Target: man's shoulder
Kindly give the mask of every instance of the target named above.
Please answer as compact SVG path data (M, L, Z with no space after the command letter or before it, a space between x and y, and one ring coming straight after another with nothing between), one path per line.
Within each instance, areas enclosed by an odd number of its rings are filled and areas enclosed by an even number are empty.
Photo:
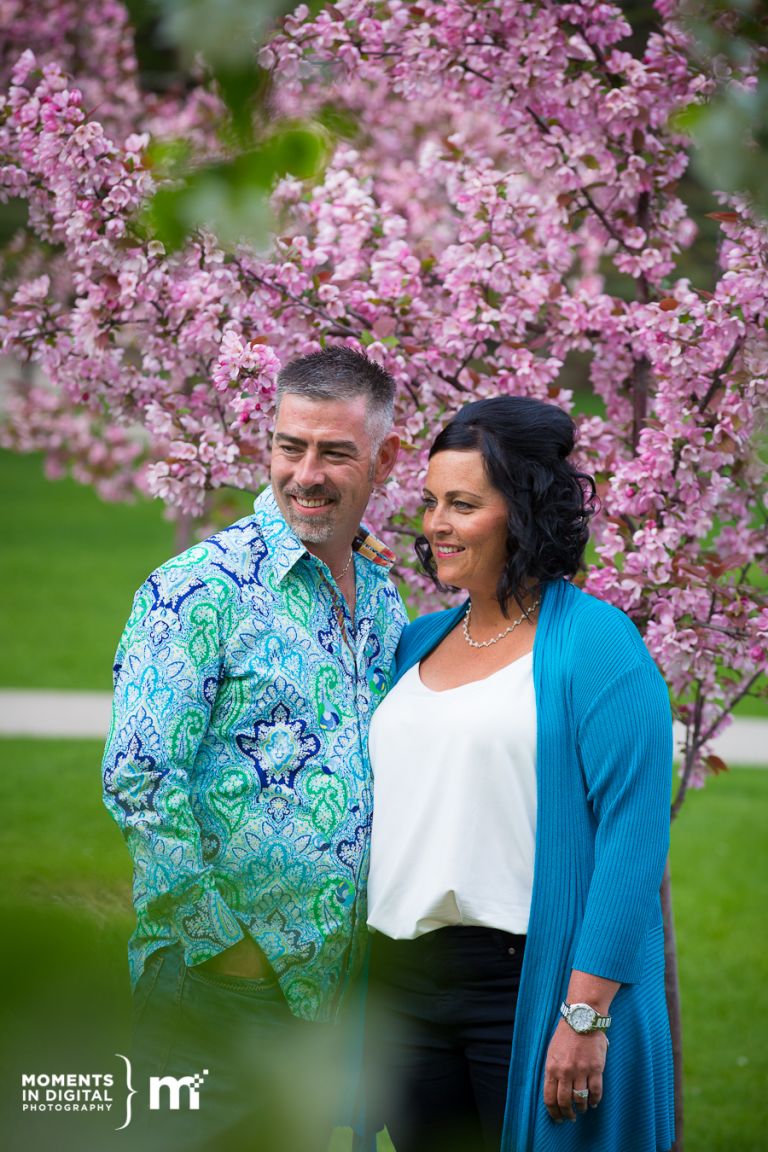
M160 593L190 593L223 579L235 588L254 581L266 551L261 526L256 516L251 515L242 518L167 560L152 572L144 584Z

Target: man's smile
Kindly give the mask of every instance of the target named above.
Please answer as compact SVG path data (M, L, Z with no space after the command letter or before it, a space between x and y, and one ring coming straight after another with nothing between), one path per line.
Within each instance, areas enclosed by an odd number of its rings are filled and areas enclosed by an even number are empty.
M312 497L306 496L296 493L287 493L289 498L300 512L312 514L321 511L329 510L336 502L331 496L325 495Z

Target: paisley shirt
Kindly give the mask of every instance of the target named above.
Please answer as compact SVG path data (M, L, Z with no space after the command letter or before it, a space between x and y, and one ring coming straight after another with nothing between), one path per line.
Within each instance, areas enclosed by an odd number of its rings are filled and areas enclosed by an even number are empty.
M355 542L356 607L353 620L324 563L309 553L286 523L269 487L255 500L254 513L163 565L141 586L116 655L112 723L103 762L105 803L124 833L133 861L137 927L129 946L132 980L136 983L151 952L180 941L188 964L200 963L250 934L269 958L293 1014L310 1020L333 1019L346 983L361 963L366 931L365 893L372 801L367 739L371 714L391 684L393 656L407 615L387 572L394 557L362 529Z

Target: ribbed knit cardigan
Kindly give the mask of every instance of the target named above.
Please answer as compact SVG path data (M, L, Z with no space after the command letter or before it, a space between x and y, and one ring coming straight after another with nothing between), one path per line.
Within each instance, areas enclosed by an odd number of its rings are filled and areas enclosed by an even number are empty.
M664 943L659 892L669 843L672 737L668 691L636 628L623 613L561 580L546 584L532 653L537 712L537 824L532 905L514 1029L502 1152L669 1152L674 1138L672 1054L664 985ZM546 1056L573 967L622 984L612 1003L603 1101L571 1124L551 1122L543 1104L543 1080ZM397 678L429 653L461 618L465 606L420 617L403 632L397 658Z

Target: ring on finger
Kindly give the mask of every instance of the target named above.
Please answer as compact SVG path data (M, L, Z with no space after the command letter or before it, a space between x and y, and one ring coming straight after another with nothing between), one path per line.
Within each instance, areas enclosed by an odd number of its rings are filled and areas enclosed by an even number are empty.
M583 1089L573 1089L572 1096L578 1100L584 1101L588 1099L589 1095L589 1088Z

